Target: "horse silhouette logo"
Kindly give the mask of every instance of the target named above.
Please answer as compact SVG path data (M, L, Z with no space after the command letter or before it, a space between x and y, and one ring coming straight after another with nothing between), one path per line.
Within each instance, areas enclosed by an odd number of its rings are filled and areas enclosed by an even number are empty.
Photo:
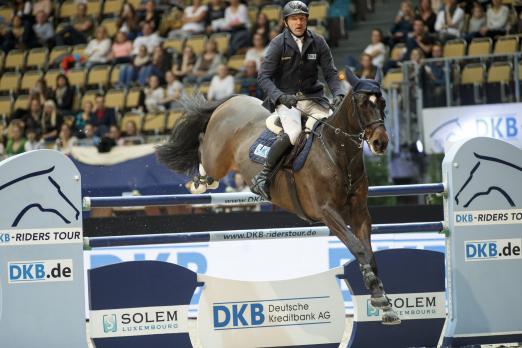
M7 203L0 212L0 216L5 222L9 221L11 227L15 227L19 226L25 215L30 211L36 209L43 213L54 214L66 224L70 224L73 220L77 221L80 217L80 212L62 190L61 186L58 183L51 175L56 168L53 166L47 169L31 172L5 183L0 183L0 197L10 197L2 200ZM34 184L35 179L38 187L42 192L37 195L33 192L26 192L35 186L26 184L30 182Z
M522 168L518 165L499 158L479 154L474 152L474 156L478 161L471 170L466 180L455 196L455 203L465 208L469 207L474 201L480 197L489 195L493 192L500 193L511 207L516 207L520 202L520 185L522 181Z
M459 122L458 118L454 118L445 122L441 124L432 131L429 135L431 141L432 147L432 151L437 152L444 152L444 145L448 142L454 142L464 137L464 132L462 127Z

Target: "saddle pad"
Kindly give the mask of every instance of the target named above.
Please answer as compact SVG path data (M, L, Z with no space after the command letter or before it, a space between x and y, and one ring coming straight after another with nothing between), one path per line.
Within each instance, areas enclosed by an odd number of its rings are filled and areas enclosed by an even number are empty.
M268 129L265 129L263 132L251 146L249 150L249 157L252 161L260 164L264 164L267 155L270 149L271 145L275 142L277 135ZM314 126L312 131L306 140L306 143L301 151L296 157L292 165L292 171L297 172L303 167L307 157L310 151L317 128L321 125L321 122L317 122Z

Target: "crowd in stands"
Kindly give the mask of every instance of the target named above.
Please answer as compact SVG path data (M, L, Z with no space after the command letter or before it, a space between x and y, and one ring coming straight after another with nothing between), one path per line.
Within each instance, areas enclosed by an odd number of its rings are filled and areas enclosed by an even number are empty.
M282 31L283 25L279 13L261 11L266 6L281 11L281 2L257 0L242 3L238 0L182 1L158 0L71 0L67 1L33 0L0 1L0 70L3 66L1 79L16 78L14 85L6 88L0 80L0 98L11 98L10 112L3 112L3 124L0 128L0 156L10 155L45 146L69 152L73 145L95 145L103 152L112 146L141 142L139 121L132 120L134 126L121 123L128 112L144 115L164 112L181 107L180 98L198 89L210 100L220 99L235 93L241 93L263 98L262 92L257 85L257 75L268 41ZM43 49L46 53L39 65L28 67L31 53ZM109 79L91 85L89 81L94 73L104 69ZM125 91L125 102L117 108L111 98L118 91ZM10 56L21 53L27 64L15 63L14 67L7 64ZM28 87L23 81L32 74L38 75L35 84ZM138 89L139 93L136 104L130 102L130 94ZM132 141L121 140L131 137Z

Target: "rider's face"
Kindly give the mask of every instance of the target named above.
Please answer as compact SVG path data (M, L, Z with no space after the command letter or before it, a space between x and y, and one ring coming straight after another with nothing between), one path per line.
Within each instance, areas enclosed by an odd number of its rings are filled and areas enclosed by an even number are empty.
M304 15L292 15L287 17L287 22L286 20L287 25L292 33L298 37L303 36L305 32L307 27L307 17Z

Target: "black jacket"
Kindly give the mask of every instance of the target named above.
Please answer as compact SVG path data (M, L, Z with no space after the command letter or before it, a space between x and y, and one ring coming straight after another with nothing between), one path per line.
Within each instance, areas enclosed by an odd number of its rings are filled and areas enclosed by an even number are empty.
M299 51L297 44L290 31L286 30L273 39L270 43L258 76L258 83L267 97L263 104L268 109L273 112L278 99L282 94L294 94L300 92L309 97L316 97L321 98L320 104L328 108L328 100L324 97L323 84L318 81L318 69L319 65L333 95L345 94L338 77L338 72L334 64L330 49L323 37L308 30L305 35L302 55Z

